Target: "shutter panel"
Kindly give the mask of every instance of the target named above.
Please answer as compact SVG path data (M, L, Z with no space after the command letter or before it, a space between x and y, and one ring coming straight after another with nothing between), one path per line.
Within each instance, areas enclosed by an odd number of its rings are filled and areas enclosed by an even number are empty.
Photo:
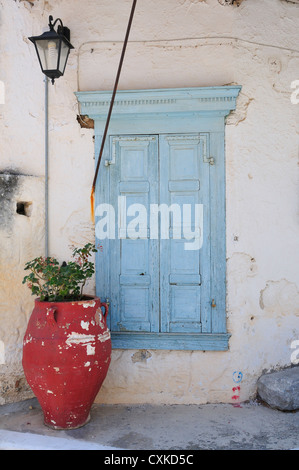
M111 320L111 331L138 331L147 332L158 331L159 325L159 293L158 289L159 265L158 240L150 241L147 218L144 209L149 213L149 205L157 200L158 182L158 138L154 136L112 137L112 155L114 155L115 164L110 166L110 191L112 204L118 204L117 215L116 239L112 241L110 250L111 262L111 299L112 303Z
M169 240L161 240L160 260L161 320L162 332L186 332L199 333L207 330L207 314L201 311L206 301L206 293L202 299L202 284L203 279L201 273L203 268L209 269L209 262L207 253L203 256L203 250L207 251L207 244L203 244L204 240L204 224L207 220L206 196L202 196L202 191L208 194L209 176L209 169L204 167L202 155L202 143L199 135L162 135L160 139L160 203L164 203L173 208L168 218ZM174 210L178 207L181 217L180 221ZM209 273L205 272L204 279L208 278Z

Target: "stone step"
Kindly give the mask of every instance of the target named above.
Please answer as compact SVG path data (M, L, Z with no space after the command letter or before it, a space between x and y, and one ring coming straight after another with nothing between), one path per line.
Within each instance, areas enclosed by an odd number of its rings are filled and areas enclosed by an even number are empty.
M263 375L258 379L257 388L258 395L265 403L274 408L284 411L294 411L299 409L299 366L296 366L279 371L270 373Z

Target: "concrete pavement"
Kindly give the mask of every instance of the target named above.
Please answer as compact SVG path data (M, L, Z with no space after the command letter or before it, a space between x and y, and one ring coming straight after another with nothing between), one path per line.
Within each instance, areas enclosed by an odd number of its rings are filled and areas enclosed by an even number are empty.
M108 451L120 449L127 450L180 450L185 451L208 450L294 450L299 448L299 412L284 412L272 409L255 401L250 403L241 404L240 408L227 404L187 405L93 405L90 422L82 428L66 431L55 431L44 426L42 411L36 399L32 399L19 403L0 406L0 449L23 450L27 449L40 450L97 450Z

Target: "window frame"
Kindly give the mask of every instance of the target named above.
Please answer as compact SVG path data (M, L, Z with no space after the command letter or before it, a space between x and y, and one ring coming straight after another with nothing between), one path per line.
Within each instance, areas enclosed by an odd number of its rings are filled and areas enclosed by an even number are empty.
M212 333L166 333L111 332L113 349L154 349L177 350L205 350L224 351L228 349L230 336L226 327L226 275L225 170L225 117L236 108L236 102L241 86L215 87L121 91L117 93L99 174L95 201L95 205L109 200L109 173L104 163L111 159L109 142L110 136L136 134L184 134L195 133L210 134L210 148L205 148L206 158L213 157L213 167L214 177L210 179L211 221L211 296L217 300L211 320L212 324ZM100 91L98 92L77 92L76 95L81 107L81 113L94 120L95 144L95 161L98 156L112 92ZM101 249L96 256L96 293L104 301L109 298L110 282L109 266L98 260L105 253L109 253L109 240L101 241Z

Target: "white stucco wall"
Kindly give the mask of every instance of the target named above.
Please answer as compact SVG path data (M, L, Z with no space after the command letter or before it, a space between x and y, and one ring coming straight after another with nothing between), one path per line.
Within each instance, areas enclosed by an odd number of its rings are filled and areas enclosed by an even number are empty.
M120 85L121 89L182 87L242 84L237 110L227 118L226 137L227 199L227 325L231 335L229 352L127 351L115 350L106 380L97 398L98 403L186 403L231 402L234 372L242 372L241 401L255 396L257 378L266 370L291 365L292 341L299 340L298 159L298 129L299 105L291 102L292 82L299 79L299 50L298 43L299 5L281 0L244 0L240 7L223 6L216 0L161 0L157 2L138 0L136 12ZM25 256L16 256L14 245L25 242L27 255L39 255L43 249L44 105L44 82L29 36L39 34L48 23L48 16L60 17L71 30L71 41L75 48L71 53L65 76L49 86L50 118L49 205L49 224L50 254L63 260L69 257L69 245L94 241L94 232L90 217L90 195L94 166L93 129L81 129L76 119L79 112L74 91L112 89L131 5L131 0L54 0L17 1L0 0L0 80L5 84L5 104L0 104L1 172L14 171L31 177L33 204L40 207L37 218L29 218L21 228L16 217L11 232L1 225L1 248L5 245L6 255L1 257L2 271L10 270L11 277L1 277L0 338L5 347L5 364L0 365L0 403L28 397L30 393L22 383L21 354L22 334L32 306L32 299L24 286L16 287L23 275ZM38 244L32 241L33 224L40 233ZM18 323L18 333L14 348L10 339ZM14 260L11 267L8 259Z

